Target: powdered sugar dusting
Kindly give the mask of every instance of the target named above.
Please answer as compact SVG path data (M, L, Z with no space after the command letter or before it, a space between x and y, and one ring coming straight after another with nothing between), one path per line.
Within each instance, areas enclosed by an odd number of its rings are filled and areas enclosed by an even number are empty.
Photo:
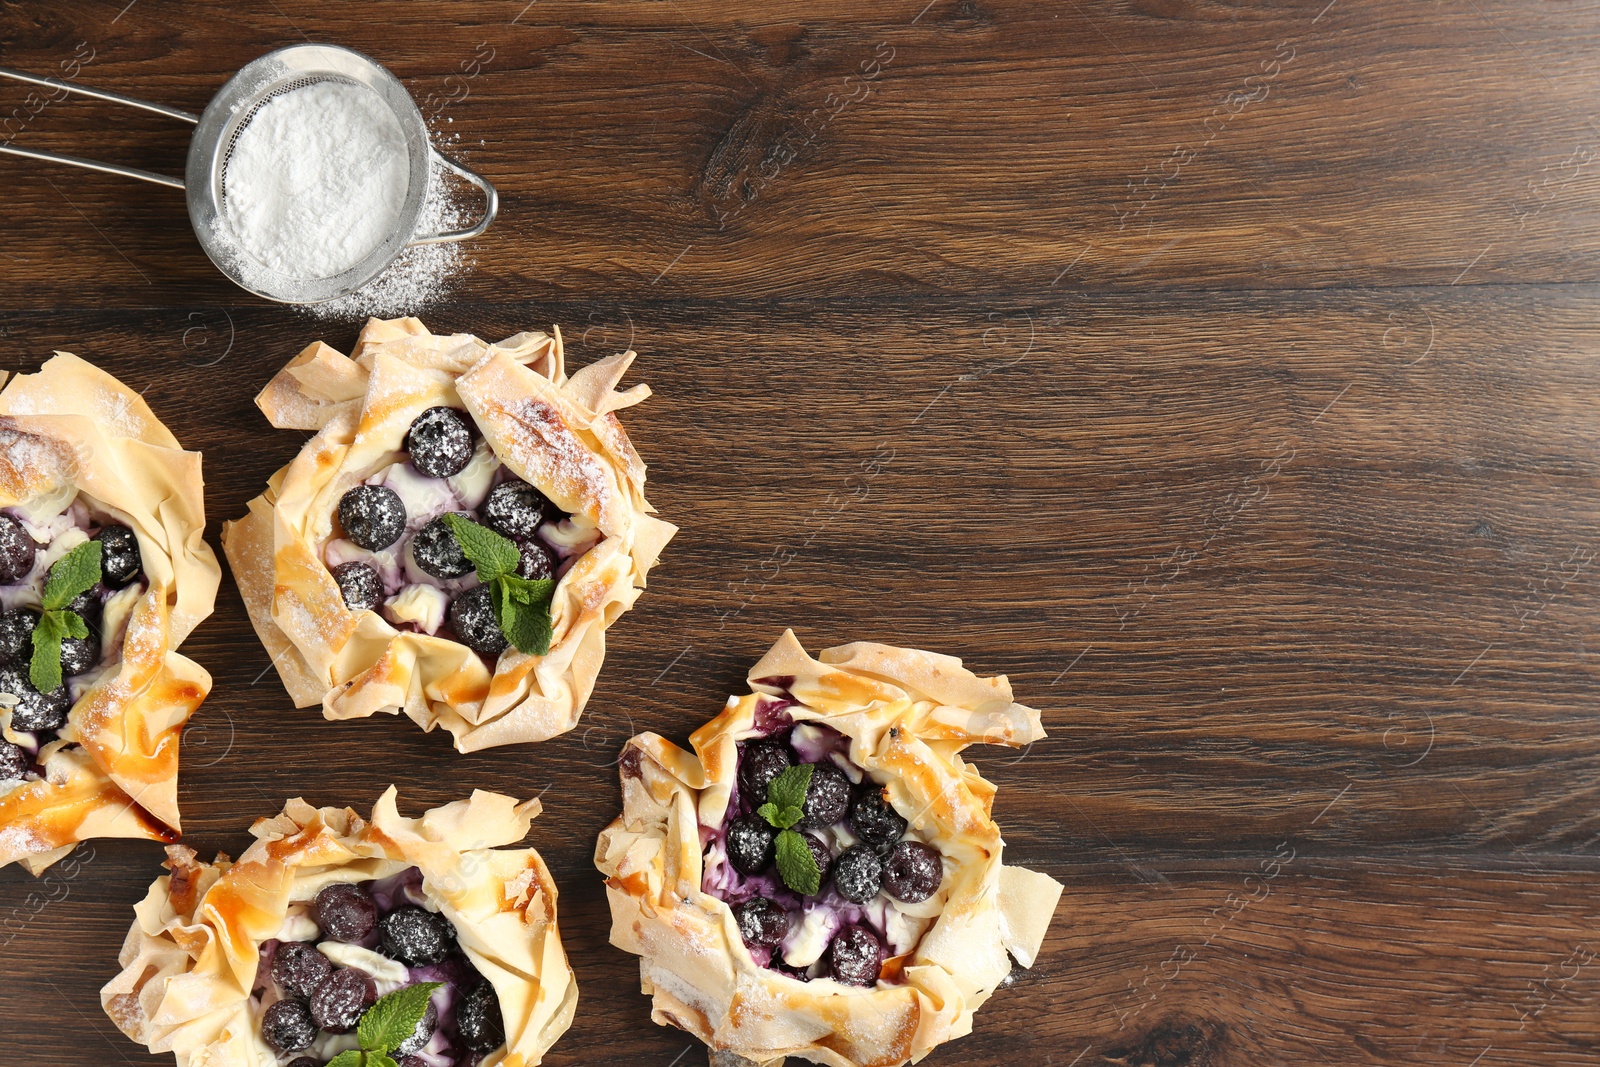
M24 500L50 484L74 480L77 472L75 458L65 443L39 435L26 433L9 426L0 426L0 489L15 499Z
M135 412L135 402L133 397L119 392L104 391L95 397L95 419L103 426L108 428L117 436L136 439L141 431L143 419Z
M0 830L0 849L10 855L21 855L42 852L54 847L57 843L45 837L33 826L15 823Z
M583 443L566 423L558 409L548 402L536 397L528 397L502 409L509 418L495 427L503 437L503 451L532 475L535 484L553 489L564 509L586 515L605 530L610 526L609 503L611 484L608 468ZM568 501L581 502L581 508L568 508Z
M407 249L379 276L352 294L335 300L303 306L305 310L322 319L385 318L412 314L447 295L453 287L452 278L466 261L459 242L413 246ZM457 228L465 224L468 213L447 188L445 167L435 162L430 169L429 190L418 224L418 233L430 234Z
M146 417L136 410L137 399L120 390L95 388L87 398L93 405L92 416L110 435L137 438L145 427ZM64 413L59 398L42 396L39 392L13 392L7 399L7 413L14 416Z

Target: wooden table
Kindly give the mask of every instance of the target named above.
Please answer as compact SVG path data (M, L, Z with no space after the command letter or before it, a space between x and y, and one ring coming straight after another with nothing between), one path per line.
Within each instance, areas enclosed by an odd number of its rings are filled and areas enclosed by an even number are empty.
M583 990L577 1021L547 1063L703 1063L694 1041L650 1023L634 960L611 947L592 841L619 806L612 760L633 731L681 737L711 714L785 625L813 649L862 637L956 653L1042 709L1051 737L1023 752L978 752L1015 862L1048 870L1068 887L1045 948L930 1065L1589 1064L1600 1049L1600 664L1591 645L1600 616L1600 121L1600 3L1389 0L760 3L375 2L212 5L75 0L0 6L0 63L50 73L78 53L81 81L196 110L247 59L304 38L349 44L387 63L504 199L453 296L421 311L429 325L491 337L560 323L576 365L632 344L657 397L627 416L662 513L683 527L640 605L611 631L607 666L580 728L547 744L461 756L401 719L331 723L289 706L227 580L214 615L185 647L217 681L187 738L182 793L189 844L237 853L249 822L294 795L364 808L393 780L412 812L480 787L545 798L534 838L561 884L562 929ZM192 240L180 194L7 158L0 268L0 365L29 370L59 347L96 361L138 388L189 447L205 450L212 538L303 439L268 429L251 399L270 373L313 338L348 347L358 328L252 299L218 276ZM84 848L77 878L3 871L0 1042L12 1064L154 1063L112 1028L97 1004L136 900L159 870L155 844L106 841ZM161 120L71 98L30 116L24 90L0 89L17 143L180 172L187 132Z

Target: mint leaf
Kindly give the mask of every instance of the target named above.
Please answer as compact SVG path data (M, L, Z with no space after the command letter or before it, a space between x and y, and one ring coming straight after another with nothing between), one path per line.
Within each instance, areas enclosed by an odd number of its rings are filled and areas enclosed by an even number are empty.
M371 1063L365 1059L364 1053L357 1050L347 1050L340 1053L329 1062L327 1067L363 1067L363 1063Z
M369 1053L366 1057L364 1067L398 1067L398 1064L389 1055L382 1053Z
M62 680L60 660L62 639L68 634L68 627L63 617L64 612L47 610L41 614L31 637L33 648L29 671L29 680L40 693L48 693L60 687Z
M509 642L525 654L542 656L548 654L553 636L553 625L547 609L515 603L513 611L501 619L502 628Z
M461 515L450 513L442 516L466 556L475 566L480 582L488 586L497 622L511 644L526 654L547 655L553 635L553 625L549 610L556 584L554 578L533 580L523 579L514 573L522 557L515 542Z
M803 817L803 809L795 807L781 808L770 802L760 806L757 810L756 814L766 820L770 825L781 830L790 828Z
M378 999L359 1019L357 1036L362 1049L370 1053L388 1053L412 1035L426 1011L427 1004L432 994L443 983L425 982L403 988ZM372 1067L383 1062L368 1056L367 1063Z
M769 783L768 790L768 800L781 811L788 808L803 808L804 803L814 769L811 764L799 764L787 768Z
M554 579L527 580L508 573L495 580L492 593L498 622L509 641L523 653L537 655L547 655L553 636L553 625L549 610L556 583Z
M97 540L90 540L75 547L54 563L49 571L42 597L45 612L65 608L75 598L92 587L101 580L102 543Z
M80 615L75 612L64 609L58 613L64 622L67 635L79 639L86 639L89 635L89 630L85 621Z
M553 598L553 594L557 583L554 578L528 580L514 574L503 575L499 580L506 588L512 598L522 604L547 608Z
M785 829L776 836L776 863L783 882L791 889L805 896L815 895L820 889L820 871L813 855L801 835L793 830Z
M462 515L447 513L441 517L454 535L467 558L475 565L480 582L488 584L514 571L520 560L520 552L514 542Z

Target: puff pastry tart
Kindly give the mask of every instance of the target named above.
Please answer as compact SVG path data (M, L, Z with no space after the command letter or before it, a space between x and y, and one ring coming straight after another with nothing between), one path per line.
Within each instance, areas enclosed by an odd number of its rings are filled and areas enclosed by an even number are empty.
M847 644L811 658L788 631L748 675L751 689L691 736L693 755L648 732L629 740L620 763L624 811L599 837L595 862L607 879L614 945L641 956L642 991L653 995L653 1019L688 1031L710 1045L713 1063L779 1064L788 1056L841 1067L903 1064L970 1030L973 1013L1010 972L1011 960L1032 965L1062 889L1044 874L1002 864L1002 837L989 812L995 790L959 754L974 741L1020 746L1043 737L1038 712L1015 703L1005 677L980 679L951 657L870 643Z
M634 358L631 350L566 374L560 336L526 332L494 345L465 334L439 336L410 319L368 321L350 358L319 342L302 351L258 396L257 403L276 427L318 431L295 460L274 475L246 518L224 527L224 545L251 617L297 707L320 703L330 720L402 711L427 730L442 725L461 752L550 738L575 726L602 665L606 628L638 598L652 565L677 528L655 517L643 494L645 468L614 413L648 397L648 387L614 388Z
M0 394L0 813L0 865L19 861L36 875L88 837L131 837L176 841L180 826L176 788L181 730L210 690L210 675L174 650L212 610L221 570L202 536L204 524L201 456L184 450L137 393L74 355L58 353L35 374L14 376Z
M412 819L399 815L393 786L380 797L368 822L348 808L315 808L296 798L276 817L258 820L250 832L258 839L236 862L201 863L183 846L168 847L168 875L158 878L141 904L118 959L124 970L101 990L102 1005L117 1027L153 1052L173 1052L179 1067L316 1067L355 1050L383 1051L401 1067L523 1067L537 1063L572 1021L578 991L558 936L555 885L536 850L499 847L522 841L541 805L481 791ZM373 1042L376 1017L408 991L419 994L416 1015L385 1043Z

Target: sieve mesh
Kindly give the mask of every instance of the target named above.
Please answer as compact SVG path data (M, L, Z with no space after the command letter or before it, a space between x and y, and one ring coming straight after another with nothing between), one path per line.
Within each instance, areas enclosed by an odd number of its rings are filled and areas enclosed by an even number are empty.
M318 84L333 82L356 86L362 85L358 81L330 73L320 73L310 76L297 78L269 88L243 110L243 117L234 125L219 159L219 183L221 198L225 203L227 192L227 176L228 166L239 138L254 119L257 113L275 98L296 90Z

